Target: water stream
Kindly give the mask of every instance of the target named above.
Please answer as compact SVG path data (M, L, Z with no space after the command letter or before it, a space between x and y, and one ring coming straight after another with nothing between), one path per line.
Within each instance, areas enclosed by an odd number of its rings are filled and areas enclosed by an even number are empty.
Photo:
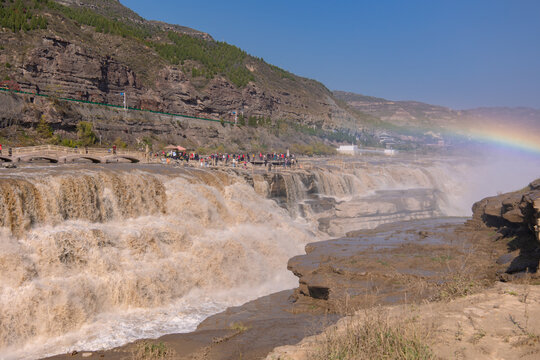
M402 160L351 163L339 167L332 164L322 164L311 169L293 172L243 174L226 171L127 165L106 166L100 165L4 170L0 175L0 359L34 358L79 349L95 350L114 347L139 338L156 337L167 333L192 331L206 316L266 294L297 286L297 279L285 268L288 258L303 253L305 244L391 221L449 215L467 215L471 204L462 201L465 190L463 178L472 167L457 160L416 162Z

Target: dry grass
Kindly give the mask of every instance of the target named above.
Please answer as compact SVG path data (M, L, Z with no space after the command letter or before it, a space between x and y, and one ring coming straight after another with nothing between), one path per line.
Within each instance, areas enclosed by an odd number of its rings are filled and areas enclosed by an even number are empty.
M528 300L530 293L530 289L529 285L526 285L522 294L518 294L517 292L513 291L506 291L505 294L515 293L514 297L515 296L519 296L519 301L524 304L524 323L518 322L511 314L509 317L510 322L518 329L522 336L517 342L512 345L517 346L525 346L523 345L531 346L535 345L540 342L540 336L532 330L530 326L530 322L529 305Z
M361 320L350 320L343 326L338 329L334 327L327 330L323 335L319 343L315 345L315 351L310 355L311 360L344 360L405 359L436 359L429 347L421 339L426 337L428 330L420 327L411 319L391 322L386 314L378 309L365 311L365 318Z
M168 347L163 342L155 343L148 341L144 341L137 343L132 351L131 360L171 360L176 358L176 352L172 349Z
M241 322L234 322L229 325L229 327L230 329L236 331L237 333L241 333L246 331L250 328Z
M467 296L479 291L486 286L480 280L469 274L461 273L459 274L453 274L447 278L440 284L438 286L437 293L429 300L434 301L449 301L461 297Z
M463 256L457 257L453 263L446 262L447 271L447 275L443 277L442 282L438 285L436 294L429 299L432 301L449 301L461 297L467 296L477 292L483 289L488 285L487 280L479 276L482 272L482 265L472 259L479 257L479 250L474 247L466 249L462 249Z

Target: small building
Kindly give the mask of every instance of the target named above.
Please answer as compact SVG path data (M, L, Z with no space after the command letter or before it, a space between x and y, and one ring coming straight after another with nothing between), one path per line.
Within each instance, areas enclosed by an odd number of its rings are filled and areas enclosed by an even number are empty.
M357 145L341 145L337 150L337 152L341 154L352 155L356 155L360 153L360 151Z

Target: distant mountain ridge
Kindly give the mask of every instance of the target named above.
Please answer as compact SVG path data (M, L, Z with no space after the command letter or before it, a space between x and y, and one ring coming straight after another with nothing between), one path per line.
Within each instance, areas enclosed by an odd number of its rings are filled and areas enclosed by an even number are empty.
M414 101L395 101L343 91L333 91L334 96L345 103L356 111L373 116L384 122L403 127L434 128L446 129L460 127L465 128L475 125L515 123L520 126L526 126L540 130L540 109L521 107L485 107L463 110L454 110L446 107Z

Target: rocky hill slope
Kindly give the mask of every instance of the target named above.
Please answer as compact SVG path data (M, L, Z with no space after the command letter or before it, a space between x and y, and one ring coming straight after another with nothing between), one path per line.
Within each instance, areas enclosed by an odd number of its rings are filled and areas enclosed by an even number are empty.
M2 5L4 12L0 40L2 51L0 55L0 78L15 80L24 91L95 102L123 105L123 93L127 93L127 106L166 112L231 120L233 110L248 117L281 119L321 128L357 128L357 118L335 102L331 92L321 83L297 76L267 63L229 44L214 41L209 35L189 28L152 21L147 21L114 0L65 0L57 2L46 0L18 0L14 3L3 0ZM12 12L25 13L27 18L12 24L9 17Z

